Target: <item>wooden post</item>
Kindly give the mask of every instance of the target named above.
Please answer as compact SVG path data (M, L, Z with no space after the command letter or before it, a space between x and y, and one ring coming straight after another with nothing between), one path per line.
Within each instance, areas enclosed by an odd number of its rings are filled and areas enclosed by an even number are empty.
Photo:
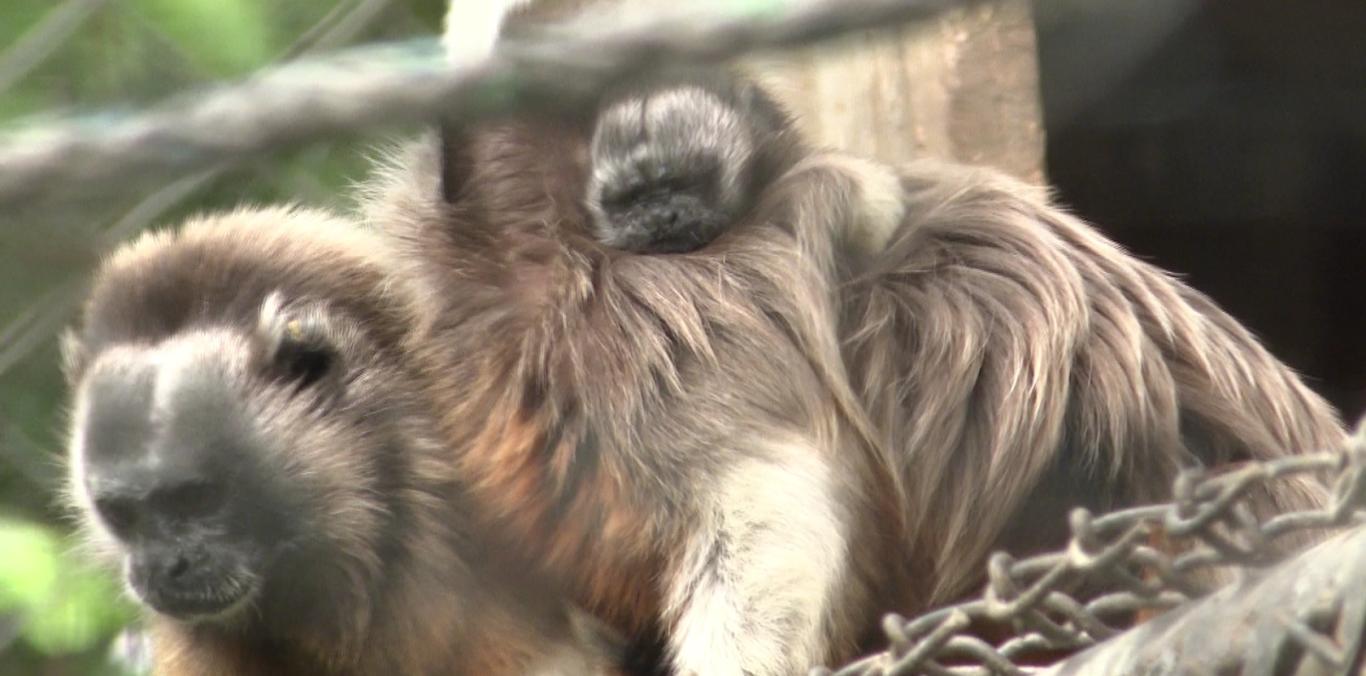
M797 116L804 130L816 142L895 163L917 157L930 156L993 166L1033 182L1042 182L1044 141L1035 39L1030 0L1002 0L973 8L953 11L931 24L853 34L838 41L800 50L751 56L743 61ZM655 6L676 8L678 0L452 0L451 13L471 16L451 23L489 30L478 18L489 13L483 5L525 6L517 12L536 21L587 10L637 11ZM692 8L734 0L686 0Z
M932 24L852 35L839 41L791 53L753 57L748 61L798 116L807 133L819 142L894 163L917 157L930 156L993 166L1033 182L1043 182L1044 135L1032 14L1029 0L1002 0L997 3L950 13Z

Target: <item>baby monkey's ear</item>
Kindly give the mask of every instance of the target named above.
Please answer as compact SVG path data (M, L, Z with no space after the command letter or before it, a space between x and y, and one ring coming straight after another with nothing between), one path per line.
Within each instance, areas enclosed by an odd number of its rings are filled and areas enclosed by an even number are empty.
M344 389L345 347L350 341L343 323L332 317L324 303L303 301L287 303L279 291L270 294L263 302L253 341L252 357L256 366L269 376L292 384L300 391L312 389L327 395L339 394Z

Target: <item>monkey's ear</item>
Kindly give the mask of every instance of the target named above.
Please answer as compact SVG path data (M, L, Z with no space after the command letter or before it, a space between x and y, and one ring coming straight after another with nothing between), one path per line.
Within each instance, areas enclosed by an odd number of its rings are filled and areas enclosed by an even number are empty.
M257 367L270 376L294 384L299 390L315 389L331 394L339 393L343 387L344 360L343 349L346 338L342 330L330 316L325 306L318 303L296 303L286 306L283 295L278 291L269 295L263 302L252 345L252 358Z
M68 383L74 383L78 381L84 370L89 357L86 348L78 333L73 329L68 328L62 332L59 341L59 346L61 357L61 366L62 372Z
M472 137L468 127L457 123L446 123L441 126L439 134L440 189L441 197L447 204L453 204L461 200L472 179L474 164L470 142Z

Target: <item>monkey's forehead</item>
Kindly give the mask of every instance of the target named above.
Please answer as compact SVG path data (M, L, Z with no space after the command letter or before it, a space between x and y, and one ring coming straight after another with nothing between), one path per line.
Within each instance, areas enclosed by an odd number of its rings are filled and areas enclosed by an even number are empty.
M88 386L100 380L129 378L131 374L150 374L159 381L172 374L195 370L221 374L246 369L250 355L253 325L206 324L187 327L164 336L152 338L133 336L111 339L93 347L88 366L81 382Z
M407 307L408 286L398 274L399 266L388 241L350 221L326 218L313 212L285 209L263 209L228 213L193 222L180 232L153 233L121 249L98 271L72 352L79 358L119 343L163 341L187 330L205 327L237 328L249 332L258 322L265 300L273 293L282 293L286 302L325 299L331 307L372 325L390 342L402 330L402 310Z
M99 269L86 308L87 320L103 319L114 325L129 323L114 315L135 315L143 327L185 316L226 316L254 311L269 293L285 289L290 296L364 293L369 287L382 286L398 264L396 254L387 239L353 221L338 218L316 211L277 207L245 209L193 219L177 230L152 231L115 251Z
M637 145L657 145L682 149L698 147L719 150L737 144L751 144L754 130L745 114L715 94L700 88L684 86L625 99L610 106L600 113L594 132L593 145L595 153L625 150Z
M179 227L149 232L115 251L108 259L102 269L109 273L128 268L142 268L149 260L164 256L167 248L201 246L250 251L261 254L293 254L307 257L346 256L382 263L396 256L383 236L357 222L325 211L288 206L266 207L249 207L192 218Z
M84 427L85 434L118 441L149 433L156 427L173 423L179 425L207 425L218 418L243 396L239 381L247 366L248 356L244 338L230 331L190 331L153 345L126 344L110 347L97 354L78 385L74 422Z

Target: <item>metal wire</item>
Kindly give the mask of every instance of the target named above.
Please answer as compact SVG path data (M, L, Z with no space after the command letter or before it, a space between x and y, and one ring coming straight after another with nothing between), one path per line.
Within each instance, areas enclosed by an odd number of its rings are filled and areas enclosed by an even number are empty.
M84 280L77 278L68 281L0 329L0 376L56 333L84 293ZM177 178L144 197L109 227L98 235L96 245L99 250L110 250L131 235L136 233L213 181L233 165L225 162ZM353 39L371 23L394 0L357 0L339 7L319 21L279 57L285 62L313 53L318 49L343 43ZM24 203L25 211L32 211L34 199ZM0 160L0 175L5 171ZM35 32L44 31L41 25Z
M302 62L268 71L241 83L179 99L155 109L120 119L69 120L20 131L0 141L0 208L69 193L60 186L79 184L88 196L127 188L131 182L166 178L229 161L276 152L345 133L447 117L472 118L530 106L571 105L623 76L665 63L724 59L757 48L795 46L861 29L877 28L934 16L947 9L973 4L972 0L844 0L840 2L738 2L714 13L670 12L621 25L603 21L576 21L575 30L504 42L489 61L469 68L447 69L434 43L362 50L323 61Z
M822 668L812 672L842 676L896 674L1019 674L1038 670L1038 655L1073 653L1099 646L1051 668L1052 673L1229 673L1229 665L1268 669L1291 653L1318 659L1329 673L1342 673L1359 657L1366 609L1366 463L1366 421L1345 449L1248 464L1231 473L1210 475L1193 468L1180 473L1173 485L1173 502L1122 510L1097 517L1080 508L1070 514L1071 538L1065 549L1019 560L999 552L988 562L988 583L982 596L908 620L890 614L883 624L890 647L833 671ZM1332 500L1321 509L1282 514L1259 521L1251 516L1248 498L1251 493L1304 473L1332 479ZM1347 534L1261 573L1259 569L1274 562L1277 542L1291 535L1351 527ZM1194 604L1202 595L1197 576L1212 569L1240 572L1232 587ZM975 623L1005 624L1013 630L992 644L970 633ZM1134 630L1126 626L1145 614L1180 607L1177 612ZM1253 640L1234 641L1231 636L1268 623L1273 627ZM1304 579L1317 575L1312 595L1317 604L1304 601ZM1192 661L1166 670L1154 662L1179 658ZM1159 549L1148 544L1160 532L1173 546ZM1093 592L1081 600L1069 591L1084 587ZM1272 643L1281 647L1266 655Z

